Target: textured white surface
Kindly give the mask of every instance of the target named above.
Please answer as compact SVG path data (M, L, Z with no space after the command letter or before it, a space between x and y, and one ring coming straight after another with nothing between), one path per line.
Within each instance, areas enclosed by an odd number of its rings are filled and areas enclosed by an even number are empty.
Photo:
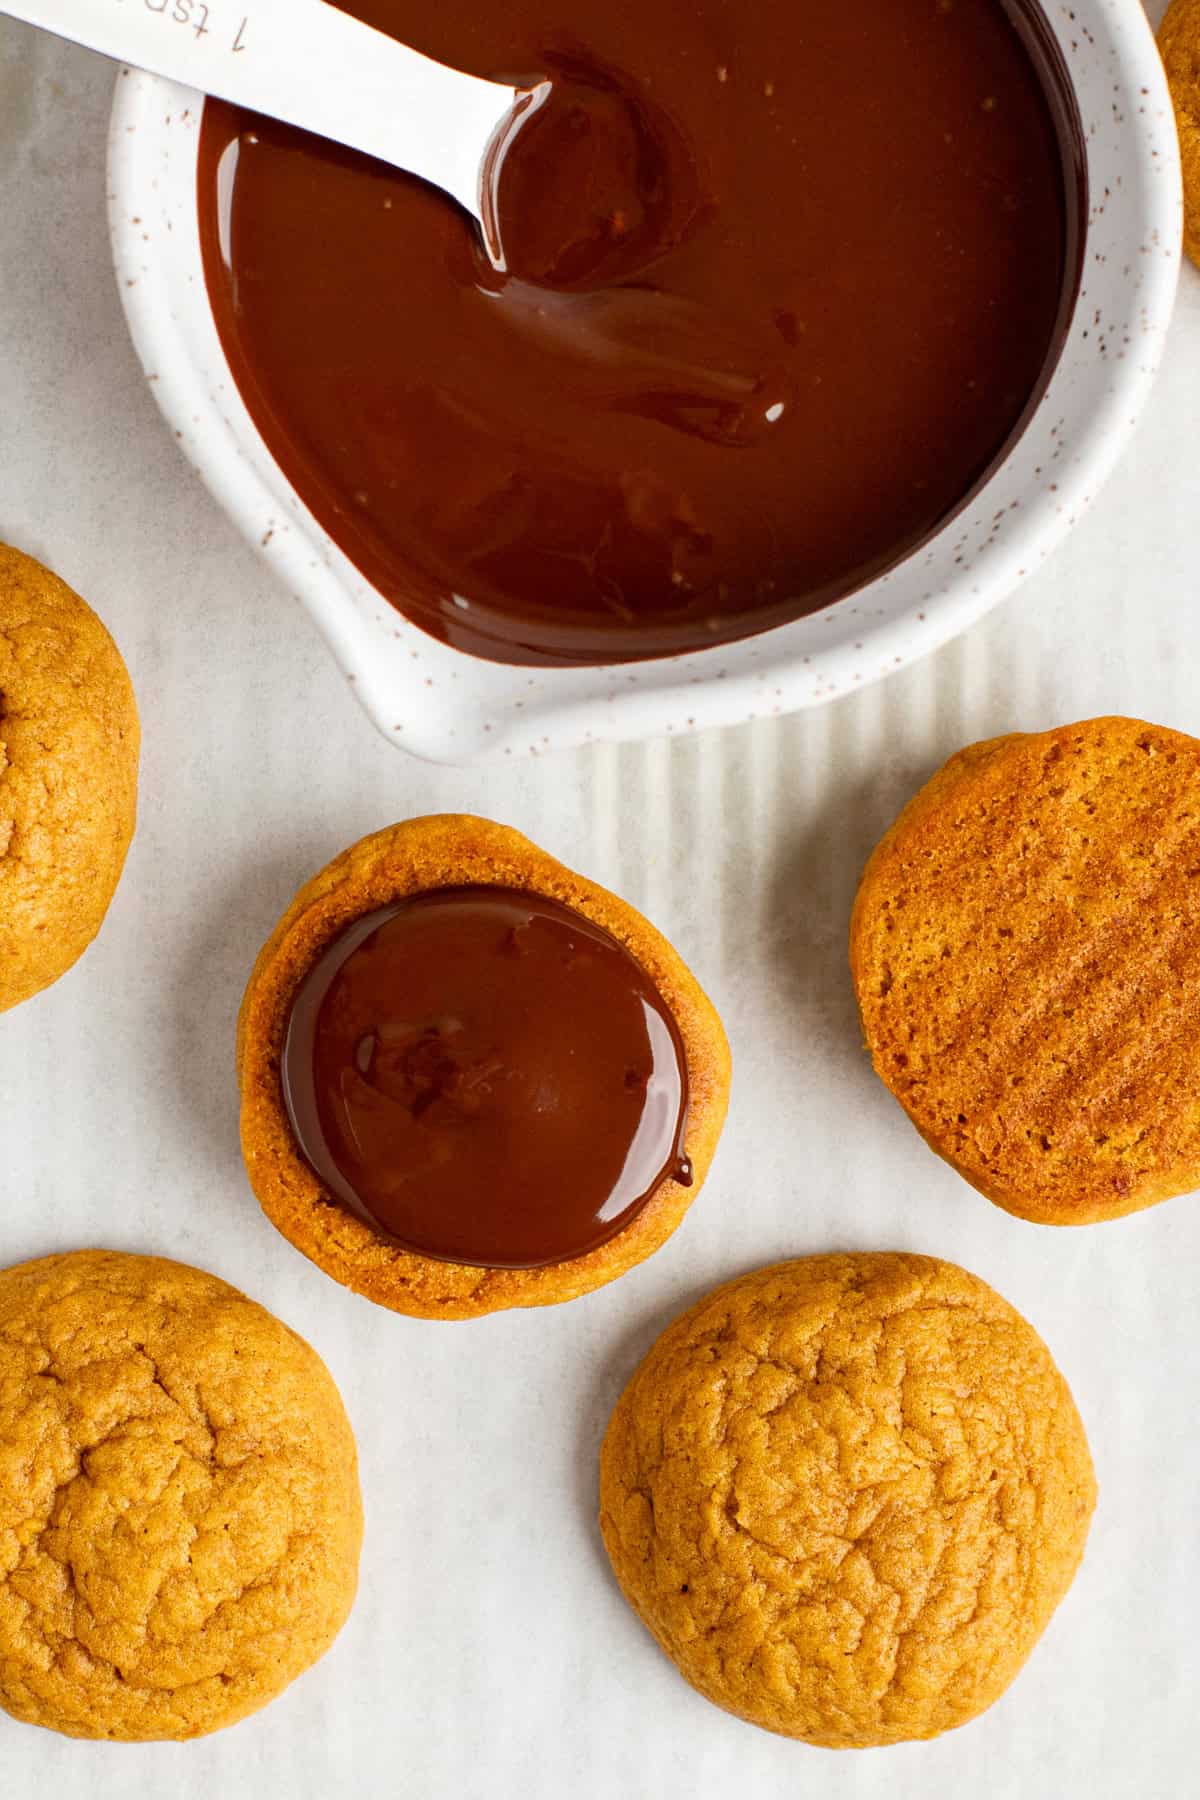
M177 454L136 369L107 264L102 153L112 74L102 64L0 21L0 535L54 564L102 612L130 661L146 730L140 831L106 930L82 963L51 992L0 1019L0 1262L92 1242L177 1255L235 1280L315 1342L340 1383L358 1433L368 1517L361 1600L332 1654L264 1714L192 1746L78 1745L0 1718L0 1793L8 1800L81 1793L91 1800L301 1800L346 1792L429 1800L792 1800L1180 1800L1196 1791L1200 1339L1194 1295L1200 1208L1187 1198L1114 1225L1058 1234L1007 1219L930 1155L870 1073L859 1050L843 950L850 897L866 850L919 780L964 740L1119 709L1200 733L1200 447L1200 278L1187 270L1166 364L1143 428L1100 504L1021 594L952 647L880 687L788 721L474 772L432 769L395 754L354 706L314 630L224 519ZM593 1525L596 1448L608 1410L634 1362L668 1318L719 1279L772 1258L835 1246L908 1246L956 1258L992 1282L1042 1330L1073 1385L1091 1435L1103 1493L1084 1570L1023 1677L984 1719L931 1745L838 1756L773 1739L714 1711L678 1679L616 1594ZM273 1233L247 1191L238 1156L230 1037L242 984L256 947L298 882L358 834L399 816L450 806L506 819L645 909L690 959L724 1012L737 1062L731 1121L710 1183L678 1237L641 1271L573 1306L445 1326L398 1320L337 1289Z

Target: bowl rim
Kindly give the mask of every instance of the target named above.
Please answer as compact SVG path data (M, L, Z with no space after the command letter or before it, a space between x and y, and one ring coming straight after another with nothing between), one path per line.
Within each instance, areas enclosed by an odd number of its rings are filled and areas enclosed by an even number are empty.
M1182 186L1171 102L1152 30L1141 7L1118 0L1078 0L1042 9L1066 60L1083 116L1091 196L1084 226L1085 271L1065 340L1041 400L968 506L884 575L821 611L738 642L647 662L562 669L488 663L442 644L400 615L372 589L314 519L274 462L238 392L206 301L195 200L195 160L204 96L136 70L119 71L109 132L108 185L110 241L128 325L146 377L181 447L221 505L306 607L368 715L389 740L430 761L471 764L587 743L672 734L815 706L881 678L948 642L1003 599L1054 550L1111 472L1139 417L1160 359L1174 300L1182 243ZM1106 205L1123 205L1143 240L1136 248L1125 239L1124 319L1109 318L1137 353L1112 356L1085 395L1070 396L1071 382L1087 386L1080 362L1095 230ZM1098 196L1092 165L1107 155L1071 62L1105 50L1122 111L1112 104L1120 194ZM1039 439L1057 478L1030 500L1028 475L1015 479L1026 450ZM1084 32L1074 23L1085 10L1101 30Z

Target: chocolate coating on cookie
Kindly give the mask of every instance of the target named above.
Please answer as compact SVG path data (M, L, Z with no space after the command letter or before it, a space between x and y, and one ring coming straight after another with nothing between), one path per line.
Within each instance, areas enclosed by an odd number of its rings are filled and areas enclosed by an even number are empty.
M666 1176L690 1183L683 1147L687 1094L686 1059L671 1013L638 962L611 935L556 900L500 887L442 889L372 912L341 933L318 959L295 994L281 1072L289 1116L304 1154L331 1191L410 1249L449 1261L504 1268L535 1268L587 1253L628 1225Z
M481 818L451 814L412 819L378 831L349 847L301 888L259 954L242 1002L237 1049L242 1145L251 1186L269 1217L290 1240L328 1274L385 1307L420 1318L467 1319L505 1308L554 1304L578 1297L618 1277L657 1250L676 1229L703 1186L724 1120L730 1083L730 1055L719 1017L697 981L665 938L627 902L561 864L515 830ZM628 1207L613 1234L564 1259L524 1267L455 1260L411 1248L336 1191L301 1150L285 1096L281 1072L294 1002L310 972L338 937L371 915L446 889L496 889L567 911L630 959L674 1026L687 1091L678 1162L672 1158L643 1204ZM559 1218L594 1223L602 1189L586 1157L577 1153L565 1166L557 1203Z

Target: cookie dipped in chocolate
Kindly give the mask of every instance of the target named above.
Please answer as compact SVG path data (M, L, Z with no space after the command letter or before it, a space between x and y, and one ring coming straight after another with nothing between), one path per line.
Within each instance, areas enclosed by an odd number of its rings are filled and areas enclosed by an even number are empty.
M503 270L489 262L472 222L444 194L381 165L223 106L206 106L198 176L207 283L224 349L258 430L314 515L380 593L426 630L471 653L517 663L609 663L707 648L815 611L860 586L926 540L988 475L1048 380L1075 299L1084 193L1079 123L1062 64L1034 0L805 0L515 0L501 8L476 0L347 0L348 11L473 74L551 84L548 102L522 121L494 174Z
M536 1268L585 1254L626 1226L665 1179L691 1179L682 1147L687 1108L686 1060L672 1015L639 964L616 939L569 908L545 897L494 887L465 887L422 894L368 914L340 934L309 969L293 1000L283 1051L283 1090L292 1127L305 1158L332 1193L408 1249L444 1260L498 1268Z

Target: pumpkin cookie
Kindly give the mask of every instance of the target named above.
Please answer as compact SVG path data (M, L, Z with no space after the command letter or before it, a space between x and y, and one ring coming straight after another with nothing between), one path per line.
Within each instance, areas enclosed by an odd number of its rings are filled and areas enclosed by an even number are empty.
M77 1737L129 1740L194 1737L236 1722L274 1697L329 1647L354 1602L362 1524L354 1441L338 1393L316 1352L268 1312L208 1273L156 1258L92 1250L51 1256L0 1271L0 1704L17 1718Z
M600 1522L605 1544L626 1598L688 1681L712 1702L772 1732L833 1748L867 1747L932 1736L967 1722L999 1697L1023 1665L1077 1571L1095 1504L1095 1482L1085 1434L1065 1381L1030 1325L983 1282L955 1265L905 1253L815 1256L750 1273L711 1294L665 1330L628 1384L611 1418L600 1456Z
M243 1152L253 1190L276 1227L328 1274L378 1303L415 1316L462 1320L499 1309L568 1301L617 1277L655 1251L676 1228L704 1180L723 1123L729 1087L729 1052L719 1018L674 949L627 903L565 868L514 830L478 818L448 815L417 819L376 833L348 849L300 891L258 958L242 1004L238 1048Z
M139 729L133 693L125 666L107 631L89 607L51 572L20 552L0 545L0 1012L55 982L78 958L97 934L119 879L135 822Z
M1172 0L1159 30L1158 41L1174 106L1180 145L1184 193L1184 250L1200 266L1200 0Z
M1200 1185L1200 790L1200 742L1171 730L1124 718L1103 718L1036 734L1007 736L972 746L952 758L906 807L867 863L850 923L850 960L867 1044L878 1073L932 1147L984 1194L1010 1212L1046 1224L1079 1224L1115 1218Z

